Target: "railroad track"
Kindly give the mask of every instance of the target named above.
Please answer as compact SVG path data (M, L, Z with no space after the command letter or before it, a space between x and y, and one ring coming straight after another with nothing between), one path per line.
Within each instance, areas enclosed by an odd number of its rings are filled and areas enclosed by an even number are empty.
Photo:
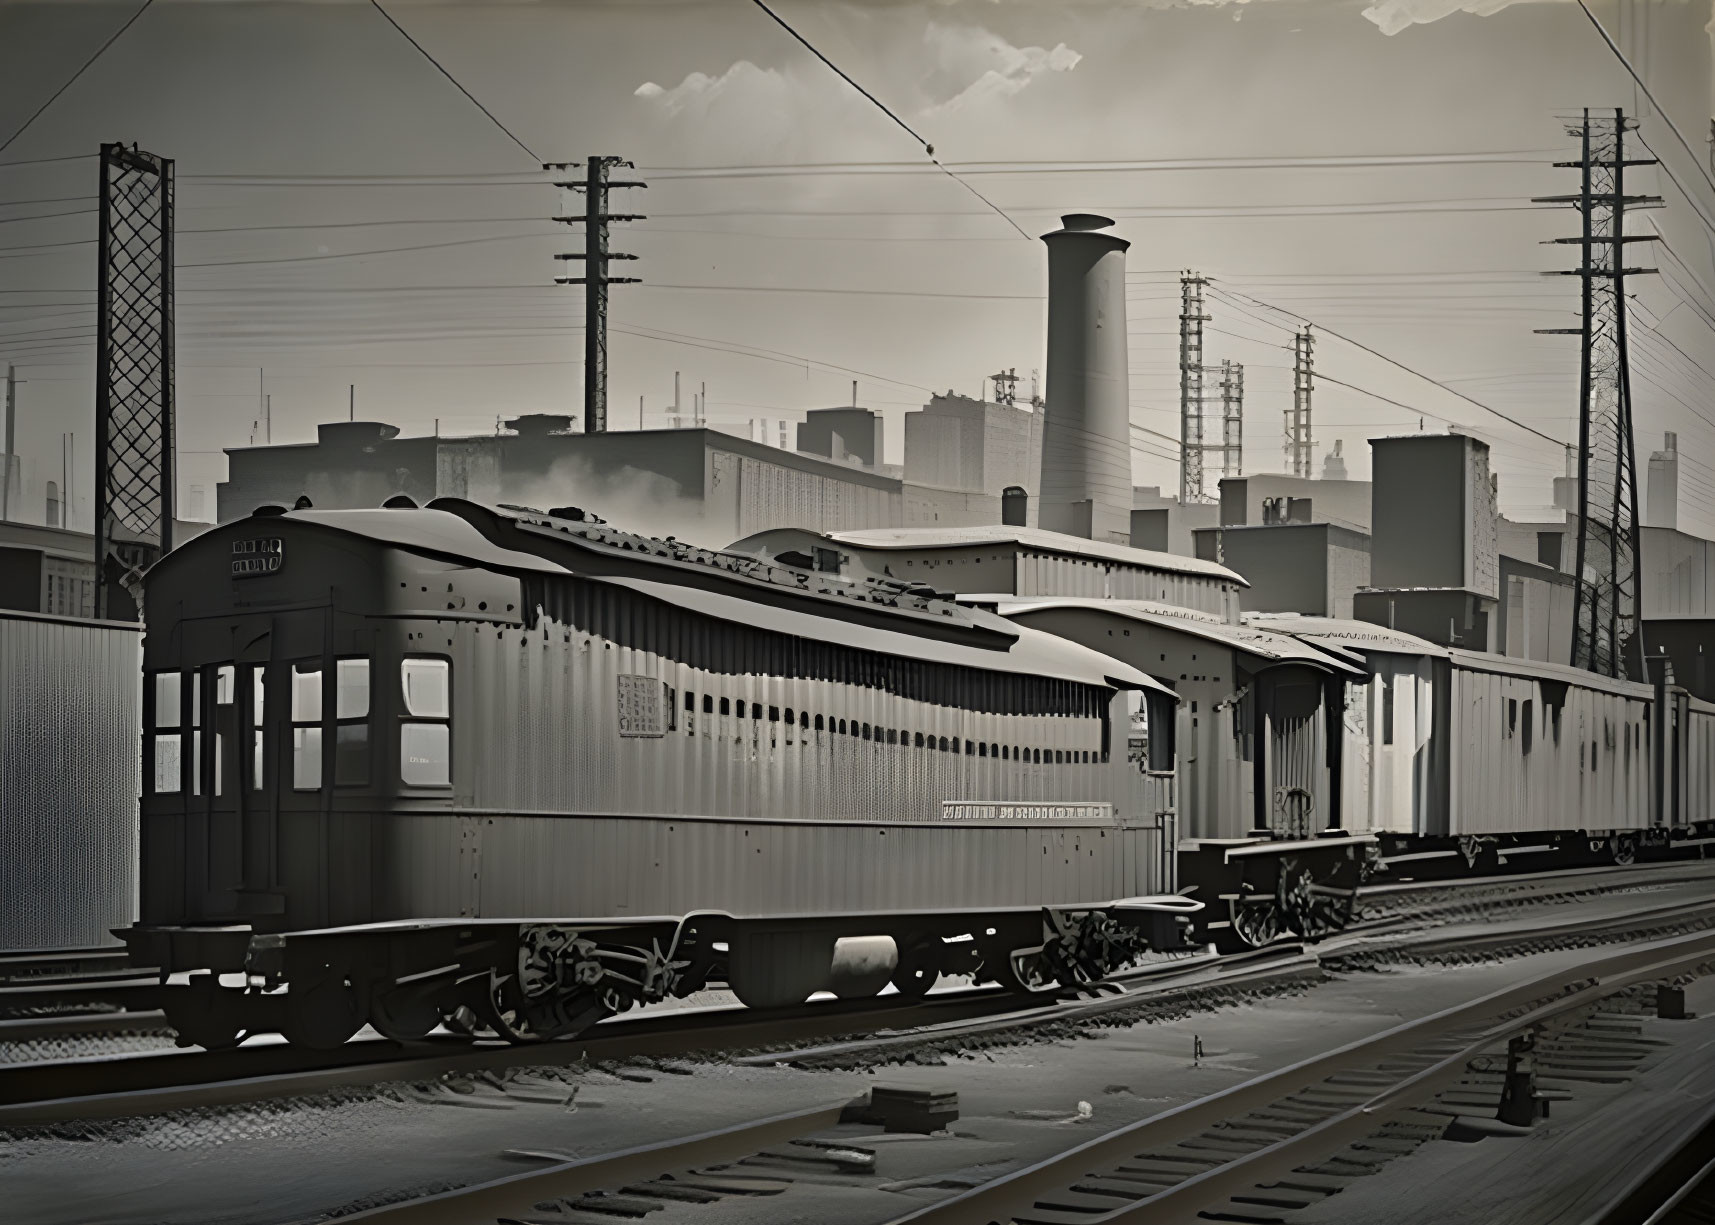
M1052 1022L1092 1019L1173 993L1206 989L1222 991L1284 978L1320 976L1315 957L1291 943L1235 958L1203 957L1161 964L1096 984L1083 996L1054 993L1020 996L995 986L935 993L921 1000L894 995L859 1001L825 1001L771 1013L735 1007L611 1019L579 1038L527 1047L469 1042L450 1038L403 1045L380 1039L353 1041L333 1052L307 1051L278 1043L222 1051L164 1050L131 1055L0 1065L0 1128L147 1114L305 1094L333 1088L597 1061L769 1048L748 1062L767 1063L859 1048L878 1050L978 1032L1021 1029ZM793 1046L848 1035L865 1035L828 1046Z
M1709 1109L1691 1130L1689 1138L1656 1162L1642 1162L1644 1167L1630 1188L1613 1202L1592 1212L1580 1225L1708 1225L1715 1220L1715 1108Z
M1571 942L1715 921L1715 903L1703 899L1597 917L1574 916L1552 923L1498 925L1494 931L1441 936L1401 930L1397 922L1373 924L1324 942L1314 954L1294 942L1235 956L1160 963L1095 985L1081 998L1053 994L1021 997L994 987L938 992L919 1002L894 995L859 1001L818 1001L796 1009L760 1013L738 1007L635 1015L604 1022L579 1039L523 1048L444 1037L403 1045L377 1038L355 1040L333 1052L316 1052L265 1042L217 1052L168 1049L0 1065L0 1127L145 1114L306 1094L339 1087L605 1060L761 1049L763 1053L735 1056L734 1063L839 1066L842 1059L864 1062L917 1048L996 1040L998 1035L1061 1022L1091 1021L1179 993L1261 986L1271 980L1319 976L1324 968L1357 968L1389 958L1492 955L1546 941ZM0 1042L55 1035L71 1024L91 1034L145 1032L159 1014L143 1012L0 1023Z
M1715 932L1701 932L1618 951L1593 952L1569 965L1300 1062L1105 1134L1070 1150L895 1218L890 1225L1160 1225L1209 1219L1267 1223L1318 1203L1384 1163L1450 1131L1517 1135L1525 1124L1491 1121L1496 1106L1535 1118L1542 1101L1555 1096L1519 1081L1508 1058L1521 1034L1531 1034L1534 1058L1564 1075L1596 1077L1616 1060L1641 1061L1648 1046L1613 1008L1617 999L1652 984L1715 969ZM485 1225L489 1222L590 1222L642 1216L675 1204L783 1191L782 1165L827 1162L835 1168L809 1181L857 1186L879 1136L852 1131L862 1109L848 1102L828 1105L595 1158L553 1161L526 1173L343 1215L340 1220L367 1225ZM1711 1170L1689 1179L1675 1206L1694 1204ZM1650 1225L1681 1224L1660 1214ZM833 1153L845 1153L844 1179Z

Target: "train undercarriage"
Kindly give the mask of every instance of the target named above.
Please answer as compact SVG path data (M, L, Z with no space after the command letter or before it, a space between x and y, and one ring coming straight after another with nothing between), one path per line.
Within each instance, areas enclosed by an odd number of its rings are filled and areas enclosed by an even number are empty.
M716 911L650 918L534 921L416 921L292 933L257 933L248 928L138 927L121 931L134 961L160 968L163 1007L182 1044L220 1050L253 1034L279 1032L296 1045L322 1050L341 1045L367 1024L389 1039L415 1042L438 1028L473 1039L526 1043L573 1037L604 1018L724 984L749 1008L779 1008L801 1004L819 990L850 1000L876 995L890 984L904 996L922 996L944 975L967 975L1021 992L1080 986L1122 969L1146 953L1187 949L1197 901L1172 894L1100 904L907 913L738 917Z

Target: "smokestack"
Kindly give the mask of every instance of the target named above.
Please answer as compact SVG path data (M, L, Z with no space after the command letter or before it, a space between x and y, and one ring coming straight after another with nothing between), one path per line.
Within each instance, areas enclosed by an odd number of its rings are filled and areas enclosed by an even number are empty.
M1669 432L1664 435L1664 445L1662 450L1651 454L1648 463L1647 498L1644 526L1677 530L1678 477L1677 433Z
M1041 527L1106 542L1126 544L1130 536L1131 460L1124 255L1130 243L1104 230L1114 221L1094 214L1070 214L1062 217L1063 228L1042 237L1048 249L1048 366L1044 416L1038 520Z

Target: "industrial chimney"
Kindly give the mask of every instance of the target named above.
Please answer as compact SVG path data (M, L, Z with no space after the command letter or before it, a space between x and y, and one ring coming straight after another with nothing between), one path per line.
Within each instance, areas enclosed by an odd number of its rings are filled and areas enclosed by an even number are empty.
M1063 215L1063 228L1042 237L1048 249L1048 366L1044 414L1038 521L1042 528L1124 545L1130 537L1131 463L1125 280L1126 240L1102 231L1114 224L1111 219L1093 214Z

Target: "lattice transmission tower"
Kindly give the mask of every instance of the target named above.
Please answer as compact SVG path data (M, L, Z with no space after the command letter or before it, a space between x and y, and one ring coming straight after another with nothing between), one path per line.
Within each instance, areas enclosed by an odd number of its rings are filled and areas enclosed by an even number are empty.
M96 495L95 518L96 614L100 617L132 617L138 574L172 547L174 499L174 161L116 143L102 145L100 153L96 419Z
M1285 457L1287 470L1290 475L1309 479L1313 476L1313 457L1312 410L1314 370L1313 363L1313 336L1309 325L1294 335L1294 379L1293 404L1285 413Z
M581 260L586 264L584 277L556 277L556 284L585 284L585 349L584 428L586 433L607 432L607 359L608 285L639 282L640 278L608 275L609 260L637 260L637 255L608 250L608 223L646 219L643 215L608 213L608 190L619 188L644 188L648 184L638 181L613 181L608 172L617 165L632 169L634 164L616 156L594 156L587 160L585 180L556 182L556 187L584 194L585 213L554 217L558 223L585 225L585 251L556 255L558 261ZM572 169L577 163L549 163L543 167L551 172Z
M1229 478L1237 478L1243 475L1243 431L1244 365L1224 358L1220 366L1220 388L1223 427L1222 454L1222 476Z
M1203 325L1211 317L1205 312L1204 293L1207 280L1194 272L1186 272L1181 276L1182 305L1180 320L1180 348L1181 467L1180 504L1187 505L1207 501L1204 478L1204 398Z
M1639 604L1638 496L1627 337L1626 278L1656 270L1626 266L1626 244L1652 240L1657 236L1625 234L1625 216L1631 209L1660 206L1660 196L1625 194L1626 169L1655 164L1654 159L1627 158L1624 137L1636 124L1616 108L1611 117L1586 111L1567 131L1580 141L1580 159L1555 165L1582 173L1579 193L1536 198L1534 202L1571 204L1581 215L1581 235L1550 241L1579 247L1579 267L1549 274L1581 278L1582 319L1579 328L1538 331L1581 336L1581 349L1575 609L1571 664L1608 676L1646 679L1642 637L1638 630Z

